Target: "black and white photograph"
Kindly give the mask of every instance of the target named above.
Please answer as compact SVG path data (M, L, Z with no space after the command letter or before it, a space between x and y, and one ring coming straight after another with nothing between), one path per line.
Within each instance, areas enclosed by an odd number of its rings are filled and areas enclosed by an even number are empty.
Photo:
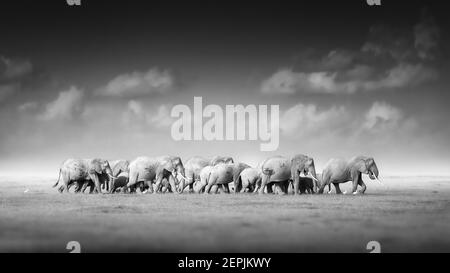
M239 258L239 253L450 253L450 6L446 1L396 0L203 1L50 0L46 1L8 0L0 3L0 253L186 253L174 267L211 269L220 266L211 260L190 260L188 253L234 253L234 258L226 261L230 267L271 268L272 258Z

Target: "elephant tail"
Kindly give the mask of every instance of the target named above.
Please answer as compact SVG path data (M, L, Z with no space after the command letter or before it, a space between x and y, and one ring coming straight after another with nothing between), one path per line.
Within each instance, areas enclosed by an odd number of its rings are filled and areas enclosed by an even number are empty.
M61 175L62 170L60 168L59 175L57 182L53 185L53 189L54 188L58 185L60 181Z

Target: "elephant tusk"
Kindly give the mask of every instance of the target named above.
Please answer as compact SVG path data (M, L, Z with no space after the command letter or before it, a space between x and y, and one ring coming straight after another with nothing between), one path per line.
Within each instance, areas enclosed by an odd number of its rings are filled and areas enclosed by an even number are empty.
M108 174L109 177L113 179L118 179L118 177L116 177L110 174Z
M313 174L309 174L309 177L313 179L314 181L319 182L318 179L317 179L313 176L311 175Z
M381 185L386 186L383 182L380 181L378 177L376 177L376 179Z
M178 176L179 176L185 180L189 181L190 180L181 174L178 174Z

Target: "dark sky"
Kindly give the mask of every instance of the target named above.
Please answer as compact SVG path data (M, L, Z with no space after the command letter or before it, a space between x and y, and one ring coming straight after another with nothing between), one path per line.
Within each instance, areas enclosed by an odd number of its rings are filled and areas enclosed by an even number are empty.
M143 1L81 0L81 6L68 6L65 0L29 1L2 1L0 21L0 163L0 173L10 173L18 161L31 166L30 170L52 173L61 161L68 157L83 157L132 158L142 155L180 154L183 158L204 153L208 156L224 152L253 164L270 154L258 151L259 142L175 142L170 137L170 108L179 103L192 105L194 96L202 96L207 104L280 104L280 149L272 154L306 153L316 158L319 167L332 157L365 154L374 156L388 173L449 174L450 131L448 126L449 74L448 6L445 1L404 1L382 0L382 6L368 6L365 0L321 1ZM410 160L418 156L424 160Z

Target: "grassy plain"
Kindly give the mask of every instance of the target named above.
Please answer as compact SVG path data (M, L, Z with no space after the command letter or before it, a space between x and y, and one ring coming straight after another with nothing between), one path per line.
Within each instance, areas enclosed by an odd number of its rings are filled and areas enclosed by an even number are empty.
M140 195L90 195L60 194L52 188L53 180L38 178L4 178L0 179L0 252L68 252L65 245L70 241L79 241L83 252L368 252L365 247L369 241L380 241L382 252L450 252L450 178L392 177L384 178L385 187L369 180L367 193L363 196L341 195L270 196L222 194L209 196L192 194ZM342 188L349 191L351 185L346 183Z

